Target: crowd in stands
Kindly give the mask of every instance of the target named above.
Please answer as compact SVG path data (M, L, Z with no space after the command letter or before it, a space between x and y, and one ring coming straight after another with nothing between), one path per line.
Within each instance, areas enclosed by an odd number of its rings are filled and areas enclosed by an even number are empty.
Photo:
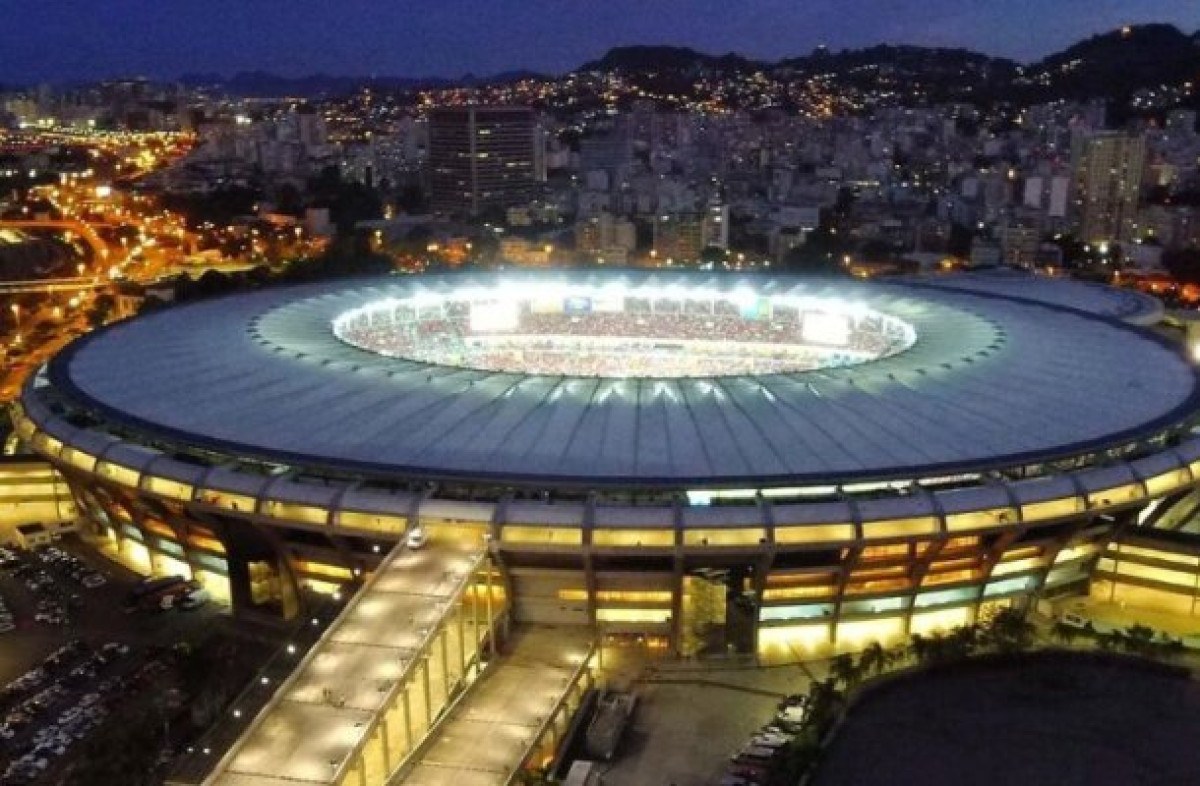
M470 304L455 301L430 309L366 310L338 322L334 331L342 341L380 354L436 364L533 374L608 377L692 377L793 372L856 363L890 355L906 348L911 340L901 324L881 316L845 317L843 329L824 335L815 330L806 332L805 312L782 309L761 316L741 314L733 304L723 303L699 313L676 302L673 309L643 300L635 309L630 298L625 311L535 312L527 302L519 305L510 322L487 330L473 329Z

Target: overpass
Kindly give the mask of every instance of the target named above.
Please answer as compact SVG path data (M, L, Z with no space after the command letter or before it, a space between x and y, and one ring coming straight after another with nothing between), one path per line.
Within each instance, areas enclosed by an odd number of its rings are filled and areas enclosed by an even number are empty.
M211 774L202 781L207 786L278 786L304 784L339 786L382 786L423 739L449 703L468 688L494 656L499 627L507 624L507 596L481 542L434 535L426 548L414 551L399 545L389 554L359 593L293 671L231 749L220 758Z
M0 281L0 295L23 294L46 294L58 292L77 292L89 289L98 289L108 287L112 282L100 276L85 276L64 278L9 281Z
M454 702L426 739L388 782L388 786L508 786L519 782L522 772L542 770L553 760L584 697L593 684L593 668L600 657L590 630L582 627L523 626L514 631L504 654L462 697Z
M17 229L50 230L76 233L87 243L93 253L93 262L105 261L109 253L108 246L89 224L79 221L24 219L18 220L0 220L0 229Z

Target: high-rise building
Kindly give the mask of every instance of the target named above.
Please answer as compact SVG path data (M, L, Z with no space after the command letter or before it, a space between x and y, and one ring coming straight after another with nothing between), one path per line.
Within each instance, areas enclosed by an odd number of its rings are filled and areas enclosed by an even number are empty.
M1035 266L1040 245L1040 235L1035 227L1016 224L1008 224L999 228L997 232L1001 254L1001 261L1006 265L1024 268L1031 268Z
M300 108L294 115L295 134L299 142L306 148L310 149L320 147L326 144L327 138L327 131L324 120L314 108L305 106Z
M687 264L697 262L705 245L704 214L698 213L681 213L677 214L666 214L656 217L653 226L653 248L659 260L670 260Z
M704 246L709 247L715 247L721 249L729 249L729 206L712 200L707 207L703 222Z
M475 216L490 207L504 207L530 200L534 185L534 115L530 109L521 107L442 107L431 113L429 123L429 150L431 202L435 212Z
M575 227L576 250L583 258L591 260L602 259L612 262L625 259L629 253L635 250L637 243L636 228L632 222L622 217L616 217L607 212L601 212L578 221Z
M1101 132L1076 138L1073 148L1073 163L1076 218L1080 238L1086 242L1130 241L1136 236L1138 207L1145 157L1145 140L1141 135L1118 132Z

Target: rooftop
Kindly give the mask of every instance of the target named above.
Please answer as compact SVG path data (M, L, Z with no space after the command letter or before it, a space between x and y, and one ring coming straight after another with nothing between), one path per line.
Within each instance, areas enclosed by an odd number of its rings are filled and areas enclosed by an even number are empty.
M634 282L641 286L699 285L842 299L902 320L916 331L916 342L905 352L858 366L781 374L678 379L607 379L513 374L441 366L382 356L345 345L329 329L333 317L364 303L464 285L496 285L492 276L409 277L274 289L173 308L91 334L67 349L50 366L53 388L96 416L153 439L285 464L384 476L527 484L672 486L763 485L944 474L1032 463L1118 446L1179 425L1196 414L1198 401L1195 371L1162 339L1111 317L1109 295L1058 280L968 276L964 288L908 282L823 282L701 274L564 273L504 274L501 282L540 281ZM1103 315L1088 313L1099 302Z

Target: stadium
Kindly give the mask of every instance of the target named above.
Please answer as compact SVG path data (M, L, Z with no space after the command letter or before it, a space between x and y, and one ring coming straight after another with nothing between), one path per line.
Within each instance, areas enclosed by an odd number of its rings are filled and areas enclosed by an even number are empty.
M28 382L14 418L21 438L62 472L100 547L141 572L186 573L231 602L237 613L294 616L306 592L332 592L369 574L410 528L420 526L438 541L472 542L488 552L518 621L578 625L681 653L848 648L967 623L990 608L1086 592L1099 575L1194 605L1194 594L1156 576L1118 576L1110 555L1119 538L1149 530L1200 483L1197 376L1181 348L1148 328L1163 316L1152 298L1092 285L998 274L873 282L800 280L786 277L618 271L467 274L347 281L265 290L176 307L110 326L72 344Z

